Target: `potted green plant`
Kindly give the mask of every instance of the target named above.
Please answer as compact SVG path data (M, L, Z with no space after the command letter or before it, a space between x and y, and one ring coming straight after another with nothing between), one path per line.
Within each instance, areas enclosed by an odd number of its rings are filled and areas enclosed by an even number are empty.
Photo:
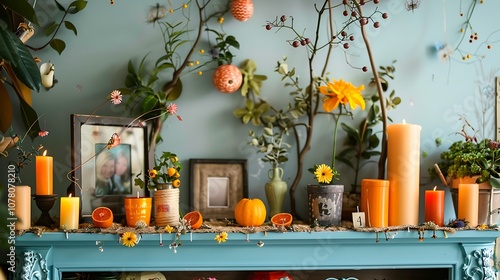
M500 209L500 185L499 181L500 175L500 143L489 139L478 140L476 136L468 134L467 129L475 131L468 121L461 117L464 122L463 128L458 134L462 135L464 139L451 144L449 148L440 154L441 161L435 165L435 168L429 170L431 177L440 176L443 183L450 187L455 208L457 212L458 186L462 183L475 183L479 184L479 208L478 219L479 223L496 224L497 220L493 221L494 217L498 218L498 215L493 215L493 211ZM438 139L436 143L441 143Z
M269 122L263 130L263 134L258 135L253 131L249 131L249 135L251 138L250 145L256 148L258 152L263 154L262 161L272 163L272 168L268 170L268 176L270 180L265 185L266 197L269 204L269 216L272 217L277 214L282 212L282 208L287 190L287 183L282 180L283 170L279 165L288 161L288 150L291 146L283 141L283 137L286 132L283 130L274 131L272 122Z
M180 194L179 189L181 184L180 173L182 166L176 154L172 153L168 151L164 151L160 157L156 160L155 165L152 169L148 171L145 182L138 175L135 180L135 184L143 188L147 186L150 189L154 189L154 204L155 222L157 226L176 226L180 224L179 201Z

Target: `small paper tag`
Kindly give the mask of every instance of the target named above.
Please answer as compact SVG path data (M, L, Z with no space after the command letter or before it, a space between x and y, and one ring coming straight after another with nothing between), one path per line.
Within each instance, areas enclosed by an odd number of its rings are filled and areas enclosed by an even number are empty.
M365 213L363 212L354 212L353 214L352 212L353 224L354 228L364 227L366 226L365 221Z

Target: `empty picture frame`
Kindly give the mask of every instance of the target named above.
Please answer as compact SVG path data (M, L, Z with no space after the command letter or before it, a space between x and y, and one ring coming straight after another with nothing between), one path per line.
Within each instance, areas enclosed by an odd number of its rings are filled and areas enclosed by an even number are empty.
M243 198L248 197L248 186L247 163L246 159L190 159L190 207L191 211L198 211L202 212L205 219L234 219L234 211L237 203Z

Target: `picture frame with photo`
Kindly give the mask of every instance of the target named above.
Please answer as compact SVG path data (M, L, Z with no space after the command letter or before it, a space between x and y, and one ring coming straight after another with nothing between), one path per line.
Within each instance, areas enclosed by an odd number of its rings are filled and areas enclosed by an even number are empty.
M115 222L120 222L125 218L124 198L131 196L149 196L148 190L134 185L133 180L137 175L144 180L148 165L148 129L146 125L131 118L73 114L71 115L72 133L71 143L72 149L72 177L75 182L74 191L76 196L80 197L81 215L82 220L90 220L92 212L95 208L102 206L110 208L113 212ZM119 135L119 144L113 147L108 147L110 139Z
M248 184L247 163L247 159L190 159L190 211L198 211L202 212L205 219L234 219L234 211L237 203L243 198L248 197Z

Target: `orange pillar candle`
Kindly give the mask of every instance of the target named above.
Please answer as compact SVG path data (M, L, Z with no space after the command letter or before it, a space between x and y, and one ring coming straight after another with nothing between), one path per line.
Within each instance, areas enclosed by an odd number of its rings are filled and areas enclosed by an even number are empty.
M403 122L400 124L392 124L387 126L387 150L388 154L387 161L387 177L390 182L389 193L389 226L412 225L418 225L419 201L419 182L420 160L420 136L421 126Z
M14 199L15 203L15 210L14 212L17 219L15 226L15 230L28 230L31 226L31 188L28 186L15 186L15 195Z
M458 195L458 212L457 219L463 219L468 222L468 225L475 228L478 224L478 214L479 192L479 184L459 184Z
M433 222L439 226L444 226L444 198L445 192L442 190L436 190L435 186L434 189L425 191L425 222Z
M361 212L365 212L368 227L388 227L389 196L389 180L371 179L363 179L361 182Z
M36 195L53 195L53 159L51 156L46 156L47 151L45 151L42 156L36 156Z
M73 197L61 197L60 204L60 228L65 230L74 229L78 229L79 223L79 210L80 204L79 197Z

